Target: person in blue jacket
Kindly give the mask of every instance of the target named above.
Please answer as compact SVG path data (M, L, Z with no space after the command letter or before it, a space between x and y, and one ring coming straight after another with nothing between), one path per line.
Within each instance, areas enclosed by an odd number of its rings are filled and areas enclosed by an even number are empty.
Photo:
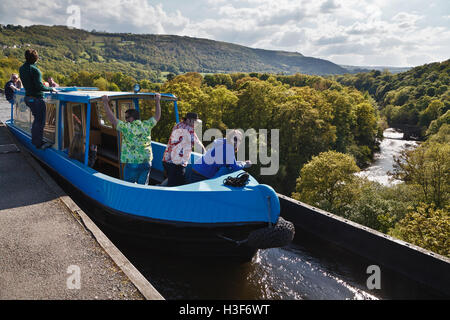
M206 153L193 164L189 181L191 183L220 176L224 174L234 172L251 166L251 161L236 161L235 154L237 151L242 140L242 133L238 130L233 130L228 133L226 138L216 139L213 143L213 147L209 149Z

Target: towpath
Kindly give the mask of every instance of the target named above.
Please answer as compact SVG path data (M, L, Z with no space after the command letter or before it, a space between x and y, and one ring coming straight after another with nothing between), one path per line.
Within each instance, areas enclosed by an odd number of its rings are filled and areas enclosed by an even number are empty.
M31 156L15 139L4 124L0 122L0 300L9 299L59 299L108 299L121 300L164 299L155 289L97 227L56 184Z

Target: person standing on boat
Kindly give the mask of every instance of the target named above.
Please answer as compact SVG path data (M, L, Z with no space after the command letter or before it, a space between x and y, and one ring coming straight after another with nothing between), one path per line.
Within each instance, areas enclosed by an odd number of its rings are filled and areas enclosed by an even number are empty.
M197 113L187 113L183 121L175 125L172 130L163 158L163 165L167 175L167 186L178 186L186 183L186 169L194 144L197 144L202 147L203 153L206 151L203 145L194 131L195 124L201 122L198 118Z
M192 183L220 176L224 174L231 173L251 166L251 161L236 161L235 152L237 152L243 137L242 133L238 130L230 130L225 138L215 139L213 143L213 147L209 149L206 153L193 164L189 180L190 183Z
M25 52L25 57L26 61L19 69L20 76L25 90L25 104L30 108L34 118L31 131L32 135L32 143L36 148L43 149L50 147L52 143L43 141L43 132L45 124L46 114L46 105L43 98L45 91L57 92L54 88L43 85L41 71L35 65L39 58L37 51L28 48Z
M132 109L128 109L125 113L125 122L120 120L115 117L109 105L109 98L105 94L102 98L106 114L109 120L114 126L116 130L122 133L122 143L120 161L125 164L124 169L124 180L130 182L135 182L141 184L148 184L148 181L151 168L151 163L153 156L151 146L151 131L160 119L161 114L160 99L160 93L155 93L156 108L155 115L147 120L141 122L138 110Z

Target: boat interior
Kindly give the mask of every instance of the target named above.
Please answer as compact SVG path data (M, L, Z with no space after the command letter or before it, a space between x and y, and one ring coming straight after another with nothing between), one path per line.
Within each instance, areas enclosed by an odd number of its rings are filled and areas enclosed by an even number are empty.
M91 101L90 119L87 119L87 103L63 102L55 100L46 100L46 118L44 130L44 140L54 143L53 148L63 152L69 157L84 163L85 162L84 147L86 140L86 132L89 132L89 145L98 147L96 160L92 168L97 171L119 179L123 179L123 166L120 162L120 149L122 136L107 119L101 99ZM155 103L153 99L136 99L128 98L110 98L111 109L119 120L125 121L125 114L126 110L138 107L141 115L141 119L147 119L154 115ZM153 185L159 184L165 179L163 171L162 161L165 145L152 141L153 160L151 174L149 183ZM15 106L14 117L14 125L29 133L33 117L29 108L20 100ZM82 152L77 153L71 152L78 145ZM58 130L57 119L61 121L60 131ZM61 108L58 107L60 103L65 105ZM86 130L89 125L89 131Z

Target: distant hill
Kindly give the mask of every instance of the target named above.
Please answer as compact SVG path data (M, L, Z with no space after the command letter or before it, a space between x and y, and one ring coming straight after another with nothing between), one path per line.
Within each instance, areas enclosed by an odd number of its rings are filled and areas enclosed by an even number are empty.
M27 27L8 25L0 27L0 52L8 56L15 56L22 60L24 49L28 47L36 48L42 57L41 65L59 72L69 72L83 70L121 71L137 78L157 78L164 72L182 73L192 71L204 73L259 72L290 74L301 73L314 75L341 74L349 72L345 68L326 60L310 57L306 57L299 53L291 52L256 49L230 43L183 36L165 35L146 35L109 33L71 29L64 26L44 26L38 25Z
M339 65L344 68L348 70L348 73L360 73L369 72L373 70L378 71L382 71L387 70L391 73L394 74L408 71L412 69L412 67L402 67L382 66L357 66L343 65Z

